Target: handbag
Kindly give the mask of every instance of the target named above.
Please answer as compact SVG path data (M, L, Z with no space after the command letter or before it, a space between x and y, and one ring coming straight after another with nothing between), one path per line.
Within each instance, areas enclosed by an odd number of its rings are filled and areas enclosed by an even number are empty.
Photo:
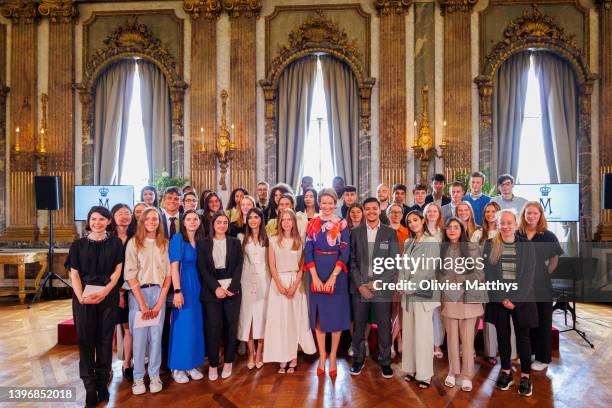
M315 288L314 282L310 284L310 291L313 293L332 294L334 294L334 286L332 286L329 290L325 289L325 286L323 286L323 288L319 290Z

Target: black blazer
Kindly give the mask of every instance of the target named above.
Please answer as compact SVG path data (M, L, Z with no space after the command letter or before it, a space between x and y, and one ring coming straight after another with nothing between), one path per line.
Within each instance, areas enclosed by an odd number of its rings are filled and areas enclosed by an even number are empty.
M452 200L448 197L444 195L443 194L441 201L441 206L443 206L449 204L451 201ZM425 200L425 204L427 204L434 201L433 194L434 193L431 193L427 195Z
M489 301L494 303L489 303L485 311L485 321L495 324L500 316L500 311L503 306L498 303L505 299L509 299L516 305L515 312L520 327L528 327L532 328L538 326L538 317L536 303L535 305L534 287L536 267L536 258L534 246L532 242L515 234L516 238L517 264L517 275L518 291L489 291ZM501 261L494 265L489 262L492 246L492 240L487 240L484 245L483 254L485 269L485 279L489 282L501 280L502 274Z
M213 248L213 239L205 239L198 244L197 264L203 285L201 290L200 299L203 302L217 302L219 301L214 292L220 285L217 280L215 272L216 270L212 254ZM243 254L240 241L236 238L226 236L226 243L227 247L226 254L226 267L232 276L232 280L228 290L236 295L241 294L241 276L243 264Z
M367 225L363 224L356 227L351 231L350 238L350 267L349 271L350 281L350 293L354 294L358 293L358 288L371 280L381 280L384 282L395 282L397 279L397 270L393 269L389 270L385 268L382 274L375 274L370 278L368 275L370 265L369 260L367 232ZM395 258L399 251L399 245L396 231L388 226L381 223L376 236L372 258ZM389 296L388 291L375 291L376 296Z

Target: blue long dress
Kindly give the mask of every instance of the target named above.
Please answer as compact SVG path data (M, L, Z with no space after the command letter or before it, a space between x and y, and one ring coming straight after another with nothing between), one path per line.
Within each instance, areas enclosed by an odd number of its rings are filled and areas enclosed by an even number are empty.
M184 299L184 306L180 309L172 308L169 345L168 368L175 370L190 370L203 364L205 356L205 348L202 309L199 297L201 289L200 277L197 268L197 249L183 239L182 234L175 234L170 241L169 252L170 262L180 262L180 275L181 289Z
M341 218L335 218L330 221L323 220L319 217L315 217L308 222L304 253L305 259L304 271L309 274L310 267L315 266L318 275L323 283L327 281L336 266L341 267L342 271L337 277L333 294L315 293L309 290L310 325L313 330L316 326L317 314L319 319L320 328L324 332L333 332L347 330L350 326L350 312L349 285L347 269L350 254L349 247L349 234L346 221Z

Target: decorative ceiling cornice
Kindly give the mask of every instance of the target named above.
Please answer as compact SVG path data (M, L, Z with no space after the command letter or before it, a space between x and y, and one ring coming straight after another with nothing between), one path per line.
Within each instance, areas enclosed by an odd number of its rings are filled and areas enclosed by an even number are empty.
M194 20L198 19L202 14L208 18L217 18L220 14L222 10L221 0L184 0L183 8L191 17Z
M596 3L600 5L601 11L612 11L612 0L596 0Z
M408 13L413 3L413 0L375 0L375 7L379 15L388 15L393 13L398 14L403 14Z
M227 12L229 16L233 18L237 18L242 16L247 17L257 17L262 7L262 0L222 0L223 9Z
M55 23L59 22L72 23L76 22L78 15L78 10L74 0L42 0L38 7L38 10L41 15L49 17L50 22Z
M457 12L471 13L478 0L438 0L441 11L441 15L443 16Z
M36 1L32 0L6 0L0 7L1 15L9 19L14 23L23 23L30 24L39 20L39 16Z

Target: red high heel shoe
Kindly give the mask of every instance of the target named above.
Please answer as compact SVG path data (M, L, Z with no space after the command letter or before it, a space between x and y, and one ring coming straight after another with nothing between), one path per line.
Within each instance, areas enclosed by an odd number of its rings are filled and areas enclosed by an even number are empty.
M337 370L330 370L329 374L331 378L336 378L337 374Z
M321 376L325 374L325 369L321 369L320 367L317 367L317 376Z

